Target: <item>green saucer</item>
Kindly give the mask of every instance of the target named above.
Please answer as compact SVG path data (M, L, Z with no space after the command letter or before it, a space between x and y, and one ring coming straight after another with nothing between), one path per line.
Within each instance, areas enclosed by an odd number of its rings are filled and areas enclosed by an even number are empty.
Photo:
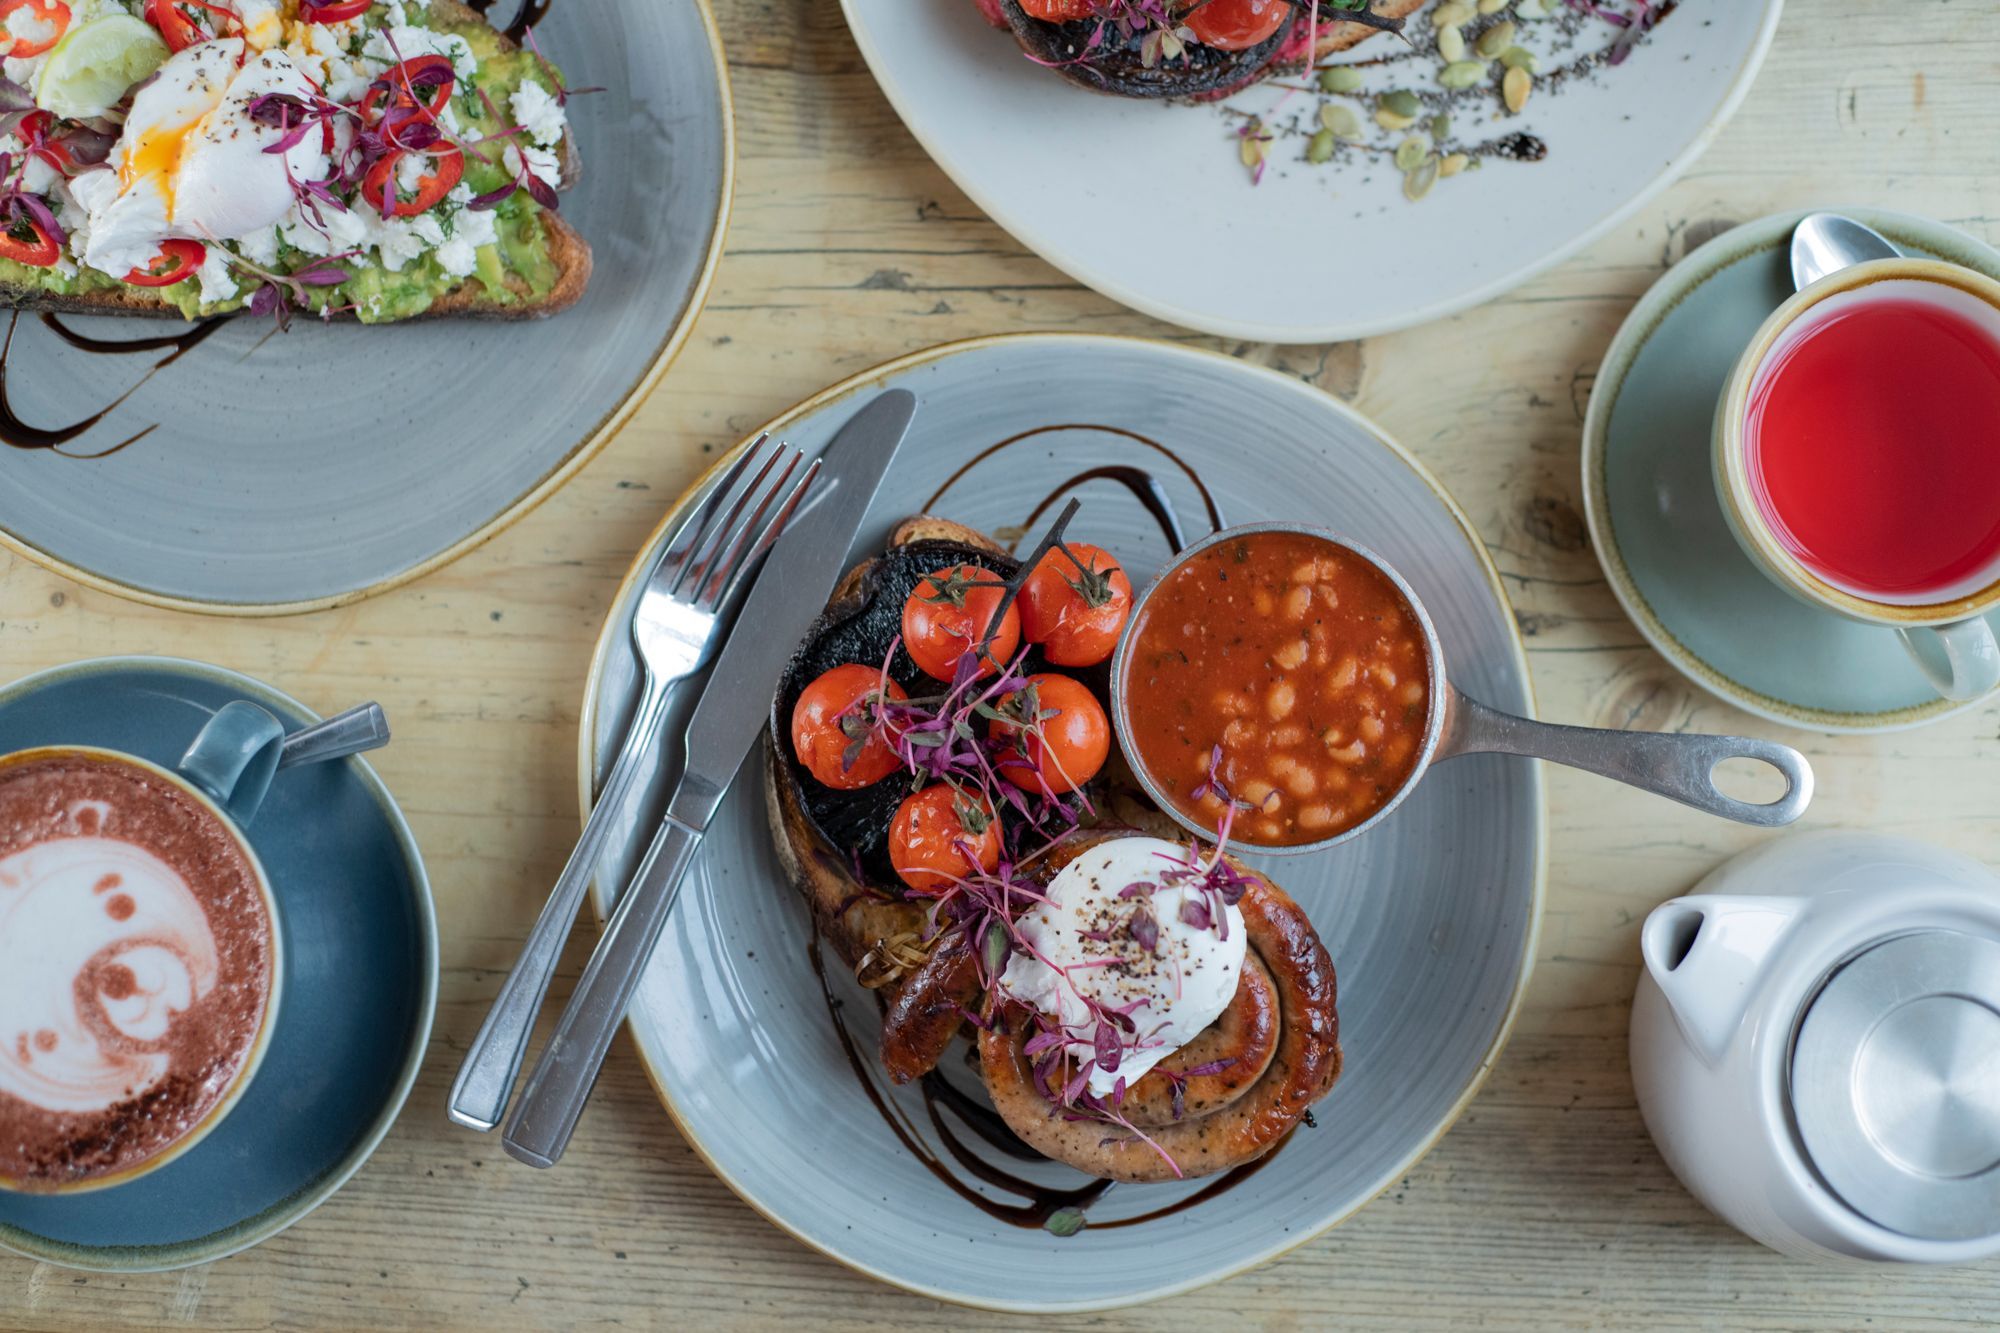
M1640 300L1614 339L1597 376L1587 411L1582 456L1586 512L1592 540L1615 595L1649 642L1695 683L1734 705L1774 721L1827 732L1876 732L1917 726L1979 705L1940 699L1911 661L1894 631L1855 623L1796 601L1757 571L1735 543L1719 508L1709 467L1714 408L1733 363L1769 313L1792 293L1788 249L1791 230L1807 209L1742 224L1709 241L1678 263ZM1921 218L1864 207L1831 207L1880 231L1907 254L1945 259L2000 279L2000 252L1951 227Z

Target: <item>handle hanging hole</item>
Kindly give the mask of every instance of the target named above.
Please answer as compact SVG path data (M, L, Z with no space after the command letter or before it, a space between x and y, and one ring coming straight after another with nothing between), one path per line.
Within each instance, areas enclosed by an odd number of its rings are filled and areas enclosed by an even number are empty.
M1709 770L1709 781L1727 797L1753 805L1771 805L1781 800L1788 794L1789 782L1784 772L1765 760L1743 756L1735 756L1720 760Z

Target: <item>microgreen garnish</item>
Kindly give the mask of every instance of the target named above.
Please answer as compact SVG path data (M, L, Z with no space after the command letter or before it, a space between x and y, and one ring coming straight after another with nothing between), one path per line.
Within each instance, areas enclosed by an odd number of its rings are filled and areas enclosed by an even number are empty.
M0 152L0 229L24 241L32 241L32 224L36 224L58 247L64 244L67 234L58 223L47 200L42 195L22 189L25 176L26 156Z
M351 272L339 266L339 261L356 257L359 251L348 251L315 259L298 270L285 274L266 269L211 239L209 245L220 250L229 264L258 280L258 287L247 302L251 313L274 316L280 329L288 328L292 308L310 309L309 289L336 286L351 279ZM329 306L320 311L323 317L332 315L334 309Z
M1066 1119L1098 1123L1151 1146L1179 1173L1170 1156L1123 1112L1127 1083L1121 1070L1165 1045L1166 1020L1150 1017L1145 996L1114 1006L1078 987L1078 973L1144 954L1160 959L1178 986L1178 957L1162 950L1163 910L1198 915L1200 927L1227 939L1227 913L1249 884L1223 857L1231 815L1225 814L1217 847L1207 856L1198 843L1165 860L1149 878L1120 887L1114 899L1131 904L1084 933L1107 957L1058 968L1020 928L1025 913L1048 897L1030 872L1091 810L1085 793L1022 789L998 772L1004 755L1046 750L1038 733L1060 715L1025 676L1026 646L1004 663L989 657L999 625L1030 574L1051 551L1061 551L1077 574L1069 583L1093 606L1111 599L1110 569L1087 566L1062 540L1080 505L1072 498L1009 578L956 569L919 579L911 595L963 606L972 587L1003 589L983 639L962 653L949 685L926 697L894 698L889 671L902 646L892 641L879 666L879 682L835 719L847 743L843 762L852 763L869 743L880 742L898 757L913 790L944 783L968 838L979 838L1004 810L1002 855L992 870L980 870L971 845L959 846L968 870L935 888L899 890L903 899L926 904L925 930L918 947L879 948L863 960L867 982L876 986L920 964L924 951L954 933L971 946L984 998L966 1017L980 1027L1003 1023L1001 980L1015 958L1034 959L1055 972L1069 992L1056 1015L1027 1006L1022 1048L1037 1089ZM1156 907L1153 895L1176 890L1175 907ZM1205 785L1220 790L1218 751Z

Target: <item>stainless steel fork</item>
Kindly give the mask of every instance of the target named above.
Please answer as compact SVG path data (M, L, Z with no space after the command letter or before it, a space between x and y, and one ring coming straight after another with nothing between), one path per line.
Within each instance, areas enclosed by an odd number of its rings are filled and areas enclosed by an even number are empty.
M460 1068L451 1091L449 1114L455 1122L484 1132L495 1128L506 1111L543 999L611 825L643 771L643 757L662 726L671 684L702 669L717 643L717 618L782 530L820 470L817 459L801 468L804 456L783 443L766 449L767 436L758 438L731 467L694 518L671 540L640 594L631 630L643 677L641 695L618 756L576 846Z

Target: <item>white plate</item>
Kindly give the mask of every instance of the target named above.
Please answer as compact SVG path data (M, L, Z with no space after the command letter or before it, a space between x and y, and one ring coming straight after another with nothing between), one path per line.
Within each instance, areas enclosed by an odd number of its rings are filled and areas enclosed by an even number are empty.
M1409 204L1394 170L1308 167L1299 138L1278 142L1263 183L1254 187L1232 148L1233 123L1214 105L1165 105L1095 95L1028 61L1010 37L988 27L971 0L842 0L852 32L877 81L919 141L977 205L1052 264L1118 301L1163 320L1227 337L1297 344L1354 338L1418 324L1480 303L1554 265L1612 227L1687 167L1709 143L1743 97L1767 52L1782 0L1684 0L1621 68L1552 96L1533 97L1524 116L1503 123L1539 134L1551 147L1546 162L1496 164L1440 183L1427 200ZM1268 85L1238 94L1228 104L1263 115L1284 95ZM1437 63L1419 59L1409 86L1432 81ZM1384 54L1393 38L1377 36L1357 51L1362 58Z
M724 804L632 1005L632 1029L666 1106L688 1141L745 1200L805 1243L880 1279L946 1300L1008 1310L1071 1311L1124 1305L1196 1287L1273 1257L1343 1219L1405 1173L1455 1119L1492 1065L1525 987L1541 897L1544 841L1541 778L1531 762L1486 755L1442 764L1386 823L1357 842L1317 856L1266 858L1272 874L1308 909L1338 968L1345 1071L1308 1129L1278 1151L1277 1165L1178 1215L1122 1229L1091 1228L1068 1240L995 1222L938 1181L893 1137L844 1058L807 955L810 917L778 869L767 826L759 744ZM877 387L908 387L921 400L913 428L852 552L864 555L988 445L1055 423L1097 422L1150 436L1204 477L1225 520L1308 519L1347 533L1391 560L1419 592L1443 637L1452 679L1496 707L1532 710L1524 652L1498 579L1469 523L1418 464L1353 410L1295 380L1224 357L1137 340L1038 335L984 340L921 352L830 389L771 424L772 433L816 451ZM989 531L1017 524L1067 477L1112 463L1140 467L1159 478L1194 538L1211 529L1188 476L1144 442L1088 426L1062 425L976 464L931 508ZM688 501L685 496L627 578L597 649L580 725L581 789L591 791L634 700L634 664L627 625L641 574ZM1152 577L1169 554L1160 530L1120 485L1097 479L1074 488L1085 504L1072 532L1116 551L1137 582ZM1135 1215L1187 1197L1197 1183L1119 1187L1090 1210L1094 1223ZM864 992L844 983L847 1019L871 1066L878 1025ZM595 900L637 859L639 841L627 827L603 869ZM929 1135L919 1098L906 1088L890 1098ZM1047 1163L1047 1182L1086 1183L1078 1173ZM770 691L775 681L741 681L726 687Z

